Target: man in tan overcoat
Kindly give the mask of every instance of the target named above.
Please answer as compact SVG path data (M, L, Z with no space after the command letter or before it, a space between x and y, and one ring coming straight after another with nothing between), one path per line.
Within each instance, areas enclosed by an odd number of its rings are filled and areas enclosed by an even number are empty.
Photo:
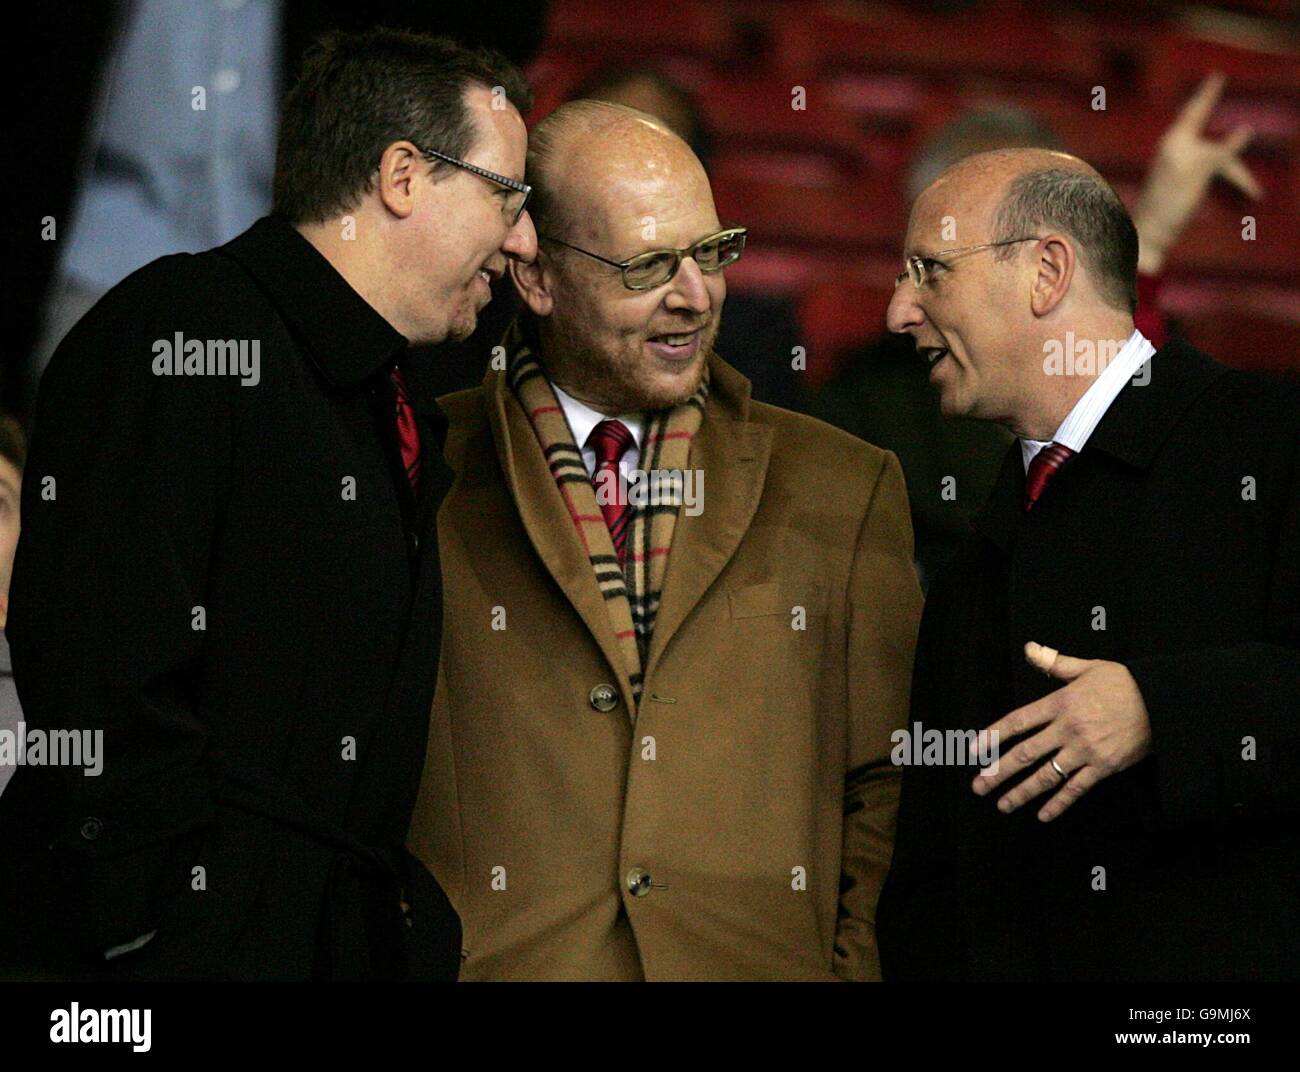
M619 106L581 100L561 107L533 131L528 164L541 253L512 274L526 309L496 354L482 387L440 400L450 420L446 457L458 476L438 518L447 612L424 778L408 842L449 894L463 922L462 980L866 980L880 977L873 915L893 846L899 771L890 763L891 733L905 724L920 603L904 483L896 457L811 419L750 400L748 381L712 351L726 292L723 269L743 252L745 232L719 224L707 176L688 146L651 117Z

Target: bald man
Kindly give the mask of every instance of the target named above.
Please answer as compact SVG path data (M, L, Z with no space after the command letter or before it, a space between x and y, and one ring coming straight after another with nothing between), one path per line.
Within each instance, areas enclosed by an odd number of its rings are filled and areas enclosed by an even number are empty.
M877 916L885 977L996 980L1264 979L1300 976L1300 941L1292 924L1300 876L1300 719L1300 391L1229 370L1180 341L1156 350L1133 326L1138 236L1121 202L1091 167L1062 153L1015 149L974 156L948 170L919 197L911 213L902 272L887 314L890 329L913 335L945 414L999 422L1017 436L973 533L931 589L918 642L912 726L975 739L985 763L913 764L905 770L896 852Z
M724 268L742 254L745 233L718 220L706 174L688 146L655 119L622 106L586 101L564 105L532 131L528 166L541 253L512 276L527 312L497 352L482 387L440 400L449 417L448 458L458 475L439 520L448 620L424 778L408 844L446 887L464 925L462 980L819 980L879 978L873 913L891 851L899 771L889 761L891 733L904 721L920 602L904 486L895 457L810 419L751 401L749 383L712 351L726 294Z

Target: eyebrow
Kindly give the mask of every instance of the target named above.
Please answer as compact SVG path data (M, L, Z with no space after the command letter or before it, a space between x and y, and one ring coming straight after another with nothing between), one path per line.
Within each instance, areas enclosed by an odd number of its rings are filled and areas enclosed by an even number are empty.
M731 225L720 225L715 228L709 230L682 248L688 250L705 239L731 229ZM630 255L623 260L629 260L646 253L670 251L676 248L668 245L661 244L648 247Z
M0 477L0 489L7 491L16 497L20 495L19 489L4 477Z

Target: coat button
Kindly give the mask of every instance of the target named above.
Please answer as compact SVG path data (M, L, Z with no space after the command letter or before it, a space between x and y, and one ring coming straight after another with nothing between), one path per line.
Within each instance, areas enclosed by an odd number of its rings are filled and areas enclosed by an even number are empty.
M592 688L589 694L590 705L596 710L602 712L611 711L618 703L618 694L614 687L608 684L599 684Z
M626 878L628 890L633 896L640 897L648 895L651 890L652 880L650 873L643 868L637 867L628 871Z
M80 825L80 834L82 838L88 841L96 840L102 832L103 826L102 822L98 818L88 817L83 819Z

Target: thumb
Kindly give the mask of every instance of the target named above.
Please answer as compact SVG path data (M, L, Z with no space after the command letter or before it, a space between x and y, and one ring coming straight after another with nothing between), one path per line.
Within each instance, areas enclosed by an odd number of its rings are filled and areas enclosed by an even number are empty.
M1025 644L1025 655L1027 662L1047 675L1061 680L1070 681L1079 676L1093 664L1095 660L1081 659L1061 654L1055 649L1031 641Z

